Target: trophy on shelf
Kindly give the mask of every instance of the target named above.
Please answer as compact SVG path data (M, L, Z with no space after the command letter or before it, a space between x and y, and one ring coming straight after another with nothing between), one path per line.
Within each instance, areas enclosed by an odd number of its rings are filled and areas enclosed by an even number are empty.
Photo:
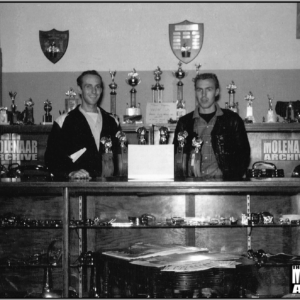
M159 144L168 144L169 133L170 129L164 126L163 126L159 128L160 137L159 140Z
M44 109L46 113L43 116L43 122L42 124L44 125L53 124L53 118L51 114L50 113L51 109L52 111L52 103L47 99L44 103Z
M162 103L163 101L163 94L164 86L158 82L161 80L161 74L163 73L159 67L159 65L156 70L154 72L155 77L154 78L156 82L153 86L152 84L152 96L153 103Z
M172 72L173 76L174 76L178 79L177 88L177 99L176 103L177 105L177 109L176 116L177 120L182 116L186 114L185 103L183 99L183 83L181 80L189 73L184 71L183 70L181 67L182 63L180 61L178 64L179 67L177 71L176 72Z
M15 104L15 100L17 93L18 92L9 92L9 96L10 96L12 102L11 106L10 119L10 123L11 125L15 125L20 124L19 117L20 119L20 113L21 112L17 111L17 105Z
M276 121L276 117L275 113L273 109L273 103L272 105L273 99L268 95L267 94L269 107L268 110L267 119L267 123L275 123Z
M102 137L100 141L104 146L104 150L102 156L102 177L109 177L113 176L114 172L114 165L112 147L112 141L110 137Z
M117 85L114 80L117 72L115 71L109 71L112 81L113 82L109 84L110 90L111 88L110 97L110 105L111 103L110 109L111 113L115 116L116 116L116 98L117 92L116 94Z
M147 144L145 136L146 136L147 131L145 127L139 127L138 129L137 127L136 133L137 131L138 143L140 145L145 145Z
M34 124L34 120L33 109L34 103L32 99L31 98L23 103L25 103L25 109L23 113L24 114L23 121L25 125L32 125Z
M192 140L192 145L194 149L191 152L189 157L188 166L188 176L191 177L200 177L201 175L201 149L203 142L203 140L202 139L198 137L194 137Z
M8 119L7 108L8 107L0 107L0 125L9 125Z
M226 87L228 91L229 97L229 102L225 104L225 108L232 110L234 112L238 113L238 102L235 102L235 91L237 87L234 82L233 80L230 84Z
M76 97L77 94L76 93L73 89L74 88L70 88L70 90L69 90L65 93L68 98L65 99L65 112L67 113L74 109L78 104L78 99Z
M255 98L252 93L251 90L248 95L245 96L245 100L247 101L247 108L245 122L247 124L255 123L255 119L253 113L253 101Z
M121 176L128 176L128 152L126 144L127 142L127 138L124 132L120 131L118 131L116 135L116 136L119 141L120 146L120 150L118 154L118 175Z
M134 68L132 72L128 73L128 79L126 79L126 83L132 87L130 91L130 107L127 106L125 115L123 117L124 122L127 123L142 123L142 118L140 104L137 105L136 100L136 94L137 92L135 88L141 81L141 80L138 76L138 74Z
M188 137L188 133L185 131L181 132L179 132L177 137L178 145L177 150L175 156L175 177L185 177L186 175L186 153L184 153L184 149L186 142L186 138Z

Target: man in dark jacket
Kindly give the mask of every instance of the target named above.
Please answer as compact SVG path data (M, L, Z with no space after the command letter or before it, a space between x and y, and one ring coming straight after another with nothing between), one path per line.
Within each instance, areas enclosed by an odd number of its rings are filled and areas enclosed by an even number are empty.
M188 135L184 151L189 155L192 149L192 140L195 136L201 138L203 142L201 152L202 156L201 169L201 178L206 179L241 180L247 169L250 159L250 147L243 120L239 116L238 114L227 109L221 109L216 102L218 100L220 92L219 82L217 76L211 73L198 74L194 80L197 103L195 110L180 118L177 124L174 137L175 150L178 146L177 136L179 132L187 131Z
M95 70L83 72L77 79L77 82L82 104L77 106L74 110L60 116L55 121L48 139L45 155L45 164L56 177L64 179L69 178L85 178L101 176L102 170L102 145L100 141L102 137L111 138L113 152L117 145L116 133L120 130L119 124L112 115L96 105L101 95L103 88L102 78Z

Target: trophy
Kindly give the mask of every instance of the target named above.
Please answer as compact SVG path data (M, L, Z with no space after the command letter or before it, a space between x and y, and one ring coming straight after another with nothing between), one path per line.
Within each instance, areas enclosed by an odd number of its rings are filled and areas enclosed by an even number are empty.
M237 87L234 82L233 80L226 88L228 89L229 97L228 109L229 109L237 113L238 113L238 103L235 102L235 90Z
M290 101L286 108L286 113L285 122L286 122L290 123L295 122L295 115L292 101Z
M15 104L15 100L17 93L18 92L9 92L9 96L10 96L12 102L11 106L10 119L10 124L12 125L16 125L20 123L19 120L20 116L20 112L18 111L17 110L17 105Z
M76 93L73 89L74 88L70 88L70 90L68 90L65 94L69 97L65 99L65 112L67 113L74 109L78 104L78 99L76 97L77 94Z
M153 103L162 103L163 101L163 94L164 86L158 82L161 80L161 74L163 73L159 67L157 67L157 68L154 72L155 77L154 78L156 82L154 86L153 84L152 87Z
M178 147L175 156L175 177L185 177L186 175L186 153L184 153L184 148L186 141L187 136L188 138L188 133L185 131L181 132L179 132L177 138L178 143Z
M7 107L0 107L0 125L6 125L10 124L8 122Z
M53 118L51 114L50 113L51 109L52 111L52 103L47 99L44 103L44 109L46 113L45 114L44 116L43 114L43 125L52 124L53 124Z
M247 108L245 122L247 124L255 123L255 119L253 115L253 101L255 98L252 93L251 90L248 95L245 96L245 100L247 101Z
M169 128L163 126L159 128L160 137L159 142L159 144L168 144L169 130Z
M272 103L273 99L268 95L267 94L269 107L267 117L267 123L275 123L276 121L276 117L275 113L273 109Z
M104 146L104 152L102 155L102 177L109 177L113 176L114 172L114 165L112 149L112 141L110 137L102 137L100 141Z
M111 102L110 101L111 107L111 113L116 116L116 98L117 92L116 94L117 85L114 81L115 75L116 75L116 71L109 71L110 75L111 75L112 83L109 84L109 86L111 90L110 94L110 98Z
M126 83L132 87L130 91L130 107L127 106L125 115L123 117L125 123L142 123L142 118L140 104L137 105L136 100L136 94L137 92L135 88L141 81L141 80L138 76L138 74L134 68L132 72L128 73L128 79L126 79Z
M33 125L34 123L33 109L34 103L32 99L30 97L30 99L24 102L25 106L24 115L23 120L24 124L29 125Z
M145 127L139 127L138 129L137 127L136 133L137 131L138 140L138 144L141 145L146 145L146 141L145 136L147 131Z
M191 177L200 177L201 175L201 152L200 152L203 142L203 140L202 139L198 137L194 137L192 140L192 146L195 148L191 151L188 164L188 176Z
M118 138L120 145L120 151L118 154L118 175L121 176L128 176L128 153L126 144L127 142L127 138L124 132L120 131L118 131L116 135L117 139Z

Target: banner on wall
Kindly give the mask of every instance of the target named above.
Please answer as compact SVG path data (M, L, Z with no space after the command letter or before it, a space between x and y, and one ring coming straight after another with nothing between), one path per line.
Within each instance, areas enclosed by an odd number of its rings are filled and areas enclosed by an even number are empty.
M204 29L204 23L193 23L187 20L184 21L176 24L169 24L169 39L171 48L175 56L182 62L186 64L190 62L196 58L200 52L203 43Z

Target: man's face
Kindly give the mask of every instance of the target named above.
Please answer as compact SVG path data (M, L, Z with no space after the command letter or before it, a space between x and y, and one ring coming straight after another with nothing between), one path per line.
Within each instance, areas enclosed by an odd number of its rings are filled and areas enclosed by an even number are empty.
M80 94L81 92L83 104L85 104L89 106L96 106L102 92L101 84L101 80L98 76L89 74L86 74L82 79L82 85L83 86L79 87Z
M214 105L215 101L215 97L219 94L219 89L217 89L215 85L215 81L212 79L206 79L202 80L197 81L195 90L196 92L196 96L200 110L201 113L211 113L215 111L215 107Z

